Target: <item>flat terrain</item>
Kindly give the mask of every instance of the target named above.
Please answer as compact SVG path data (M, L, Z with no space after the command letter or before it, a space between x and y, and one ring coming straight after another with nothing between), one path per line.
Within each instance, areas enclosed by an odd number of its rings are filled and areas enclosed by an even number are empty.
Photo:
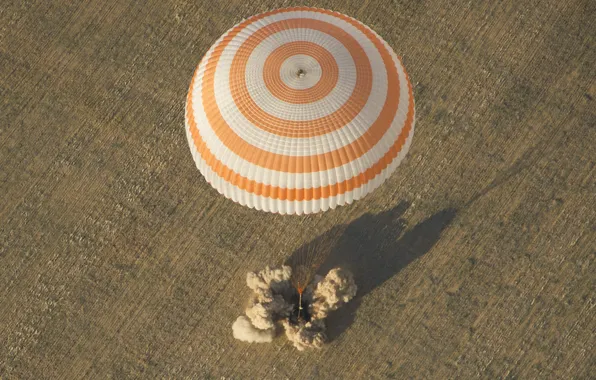
M448 7L444 1L305 1L309 5L333 9L360 19L378 32L401 55L415 87L417 127L409 156L382 188L352 205L310 217L282 216L255 211L230 202L210 187L196 169L184 133L184 101L193 70L212 42L243 17L297 3L289 1L89 1L2 0L0 20L0 379L90 378L303 379L500 378L588 379L596 373L596 2L590 0L454 1ZM284 262L302 244L344 226L332 259L353 269L361 291L358 298L330 321L332 342L320 351L298 353L283 337L267 345L249 345L232 339L231 324L242 312L249 292L245 285L245 272Z

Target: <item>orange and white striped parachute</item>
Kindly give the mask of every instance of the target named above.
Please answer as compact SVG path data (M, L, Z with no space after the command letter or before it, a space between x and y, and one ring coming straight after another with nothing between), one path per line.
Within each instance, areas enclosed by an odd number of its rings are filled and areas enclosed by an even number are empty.
M320 9L300 7L276 10L251 17L232 28L215 43L202 59L191 82L186 105L186 130L191 152L198 168L209 183L225 196L244 205L261 210L286 214L298 214L319 212L359 199L379 186L395 169L408 151L414 131L415 110L411 84L400 59L383 39L362 23L339 13Z

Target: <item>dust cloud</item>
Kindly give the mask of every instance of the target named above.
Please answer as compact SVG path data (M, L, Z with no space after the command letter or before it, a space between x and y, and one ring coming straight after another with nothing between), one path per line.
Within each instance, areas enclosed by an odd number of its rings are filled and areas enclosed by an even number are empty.
M321 348L327 341L325 320L329 313L336 310L349 301L356 295L357 287L350 272L341 268L335 268L329 271L325 277L316 275L303 291L301 301L297 290L292 283L292 270L290 266L285 265L278 268L267 267L259 272L251 272L247 274L247 286L253 291L244 315L237 318L232 327L234 338L251 343L263 343L270 342L283 330L288 340L292 342L295 348L301 351L310 348Z

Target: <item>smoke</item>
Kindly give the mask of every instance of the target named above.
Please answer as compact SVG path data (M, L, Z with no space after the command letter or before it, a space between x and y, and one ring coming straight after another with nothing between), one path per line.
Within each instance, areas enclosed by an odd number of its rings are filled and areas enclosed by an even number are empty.
M254 295L250 302L250 306L246 310L246 315L250 320L255 328L263 330L274 329L276 321L289 315L292 310L292 305L287 302L285 297L291 292L290 282L291 274L291 268L286 265L278 269L272 269L268 267L258 273L250 272L247 275L247 286L254 291Z
M268 343L272 341L275 335L275 329L270 329L264 330L256 328L247 317L243 316L239 316L232 326L234 338L243 341L251 343Z
M312 303L313 315L316 319L322 319L326 318L329 312L336 310L344 304L350 301L356 294L357 289L352 274L346 270L339 268L333 268L317 285L314 294L314 302Z
M321 348L327 339L325 332L325 323L321 320L316 320L311 322L307 322L303 324L294 325L289 320L284 320L282 323L287 337L300 352L308 348Z
M299 351L308 348L321 348L327 340L325 319L331 311L336 310L355 296L357 288L351 273L341 268L334 268L325 277L315 276L313 280L304 290L302 297L302 308L300 308L298 294L292 283L292 268L285 265L279 268L273 268L267 267L259 272L251 272L247 274L247 286L254 292L245 311L246 316L239 316L232 326L234 338L248 342L271 342L279 329L283 328L286 336Z

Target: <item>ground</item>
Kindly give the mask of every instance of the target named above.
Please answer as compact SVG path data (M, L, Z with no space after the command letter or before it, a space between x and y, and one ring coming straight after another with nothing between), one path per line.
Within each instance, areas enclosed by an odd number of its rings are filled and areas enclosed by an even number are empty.
M384 185L353 205L308 217L274 215L245 208L224 198L207 184L194 165L184 132L184 101L193 70L214 40L241 19L269 9L298 4L292 1L42 1L4 0L0 16L0 379L87 378L388 379L413 378L589 378L596 373L595 347L596 339L596 167L596 2L588 0L496 1L309 1L301 3L340 11L366 23L390 43L402 58L413 82L417 113L416 133L408 157ZM332 256L353 270L361 291L355 301L332 319L330 344L321 350L298 353L284 338L260 346L234 341L231 326L244 307L249 292L245 284L246 272L283 262L304 243L345 226Z

